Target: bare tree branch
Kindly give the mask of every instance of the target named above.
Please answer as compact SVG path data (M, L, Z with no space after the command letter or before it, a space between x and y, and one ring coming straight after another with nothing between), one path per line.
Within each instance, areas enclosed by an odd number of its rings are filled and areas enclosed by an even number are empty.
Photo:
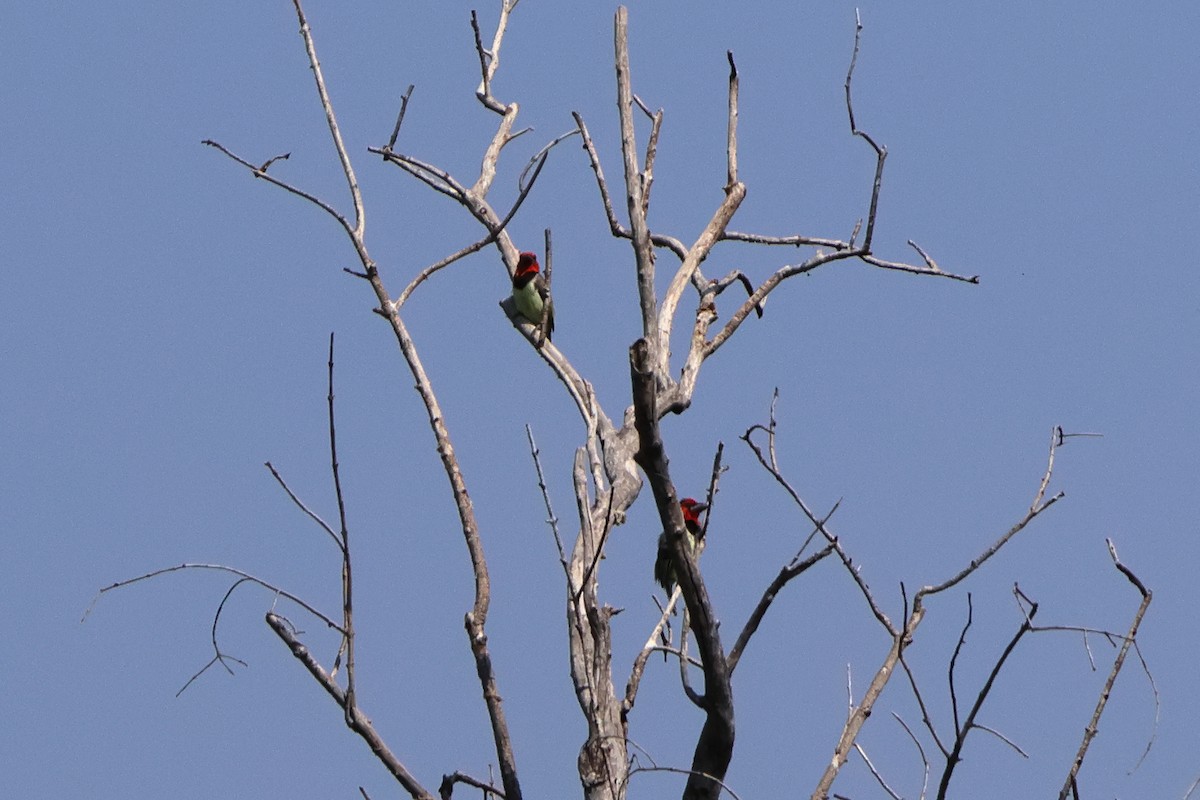
M911 612L906 608L906 620L902 629L895 627L876 602L859 571L836 537L829 533L824 521L817 518L784 477L779 469L775 446L775 395L771 407L771 418L768 426L753 426L741 437L751 448L761 464L789 494L842 561L848 573L858 586L876 618L892 638L892 645L882 664L876 672L858 707L852 709L830 761L811 796L816 800L827 797L833 782L856 742L860 730L873 711L875 703L895 671L896 666L926 613L924 598L959 582L979 568L984 562L1034 518L1060 498L1062 493L1046 500L1045 495L1052 474L1054 450L1062 435L1057 427L1052 437L1049 463L1030 509L1022 520L954 578L942 584L923 587L914 598ZM757 429L767 434L766 450L754 441L753 435ZM934 730L923 702L917 693L927 725ZM916 687L911 671L904 665L915 691Z
M834 549L834 544L827 544L825 548L800 561L798 553L789 564L785 565L764 592L759 602L748 618L738 638L730 651L728 658L730 673L734 671L745 648L756 631L770 606L778 594L787 583L832 553Z
M673 767L659 766L655 765L650 767L643 767L639 766L630 770L629 777L639 773L650 772L663 772L687 775L691 778L697 778L715 781L719 786L719 790L726 792L735 800L740 800L740 796L731 788L721 780L713 776L699 773L694 770L687 770Z
M833 782L841 768L845 763L863 725L871 714L878 699L894 671L894 667L903 649L911 640L912 633L920 622L924 614L923 610L915 612L910 618L905 632L894 637L889 651L875 674L858 706L852 709L837 743L834 749L834 753L811 796L813 800L822 800L827 797Z
M345 709L348 724L353 728L352 719L358 712L356 693L355 637L353 611L353 587L349 535L337 453L333 382L334 370L334 333L330 333L328 368L328 422L331 474L333 479L339 516L342 566L343 625L347 680Z
M457 772L443 776L439 789L440 800L451 800L454 784L461 783L482 790L485 799L490 795L500 798L504 800L505 796L502 790L491 783L485 783L461 772Z
M753 426L742 438L813 525L812 533L764 592L728 655L721 645L717 616L696 559L703 548L720 470L719 448L708 493L710 510L695 553L689 548L659 424L665 414L682 412L690 404L703 362L729 340L752 311L761 318L766 297L788 278L849 258L883 269L977 283L979 278L946 273L926 251L909 239L921 263L909 264L877 258L872 251L887 150L857 124L851 92L863 27L857 11L854 44L844 86L850 132L872 147L876 160L868 210L847 240L802 236L765 236L728 230L747 192L738 175L739 73L731 50L726 55L729 64L725 196L693 243L649 230L648 214L663 118L632 91L626 8L618 8L614 24L614 52L628 228L618 221L597 151L581 115L573 114L577 128L551 141L530 159L518 180L518 196L502 219L488 200L503 148L530 129L515 130L519 105L498 101L493 92L506 28L518 0L500 0L500 16L489 48L474 10L470 19L481 76L476 98L501 119L483 154L478 176L469 187L443 169L393 150L414 88L407 88L388 144L368 149L464 207L486 230L482 238L420 271L394 301L364 243L365 213L359 187L337 123L300 0L293 0L318 94L353 202L352 220L321 199L267 173L282 154L256 166L214 142L205 141L263 179L320 207L343 228L355 249L363 270L345 270L368 282L414 378L456 506L475 581L474 599L464 622L491 725L503 789L457 772L444 776L439 792L447 800L458 782L509 800L521 800L515 759L485 630L491 590L481 534L439 402L400 312L415 289L436 272L494 243L511 278L518 252L506 229L537 181L551 148L578 132L594 173L612 235L632 242L643 331L630 351L633 402L618 428L600 407L593 389L538 326L517 315L510 297L500 305L565 387L586 426L585 441L576 451L572 474L580 530L569 555L561 539L532 432L526 429L551 527L565 575L571 677L589 729L577 763L587 800L624 800L629 777L646 768L630 764L628 722L648 658L655 650L676 655L685 695L706 714L688 771L686 800L716 800L722 792L734 741L733 671L773 601L788 582L834 552L890 640L889 649L857 706L853 702L831 759L813 796L824 798L851 751L857 750L884 789L895 798L857 739L899 662L907 672L925 723L947 759L942 797L969 731L977 726L1016 746L974 720L1009 653L1023 634L1033 630L1034 603L961 724L954 673L971 619L969 614L948 669L956 735L952 750L941 745L904 654L927 611L926 597L948 590L969 577L1062 494L1046 497L1056 449L1068 435L1056 427L1047 468L1027 515L962 570L941 584L923 586L910 603L903 583L904 620L896 625L884 612L853 559L827 525L838 505L819 519L783 476L776 454L774 401L769 426ZM620 611L600 602L598 574L612 528L622 523L641 486L638 466L650 482L685 606L678 650L657 640L669 623L673 595L634 664L622 699L613 688L611 617ZM357 705L350 547L336 446L331 335L328 391L330 456L339 511L340 533L308 509L270 468L291 499L338 543L343 558L343 618L341 624L316 614L341 633L347 666L346 690L336 680L340 649L331 675L314 659L285 618L270 612L267 622L343 710L347 725L358 733L414 798L433 798L390 752ZM819 248L799 263L780 266L756 287L740 269L710 281L700 268L720 241ZM1118 670L1133 640L1151 595L1120 561L1109 544L1115 565L1143 593L1143 605L1127 636L1124 643L1067 783L1071 788ZM688 285L696 291L697 303L685 360L675 379L670 362L672 331ZM717 319L716 298L737 282L748 295L710 340L709 329ZM679 261L661 299L655 289L656 248L672 252ZM644 156L638 153L633 105L651 120ZM549 281L553 265L550 232L546 230L545 280ZM703 692L692 687L689 666L698 664L704 678ZM913 732L897 718L920 752L928 783L929 763ZM802 557L816 535L826 540L821 551ZM240 578L225 596L244 581L267 584L230 568ZM163 569L101 591L167 572ZM220 567L188 563L171 569ZM698 663L687 654L691 635Z
M643 216L648 213L650 202L651 191L653 184L654 167L661 130L664 117L664 112L661 108L652 113L637 95L633 94L633 99L650 119L651 123L651 131L647 142L645 158L642 173L643 194L641 199ZM655 239L651 234L651 242Z
M410 84L404 93L401 98L401 105L394 128L385 148L390 151L395 145L405 116L407 111L408 104L416 85Z
M914 603L919 603L926 596L942 592L956 585L977 570L1000 550L1009 541L1017 534L1024 530L1031 521L1066 495L1061 491L1048 499L1044 498L1053 472L1055 455L1062 433L1061 427L1056 426L1052 433L1047 466L1032 503L1026 515L957 574L943 582L933 586L927 586L918 591L914 599Z
M922 694L917 686L915 674L905 658L902 651L899 661L907 676L914 696L922 713L922 722L944 757L949 757L949 749L942 742L930 715ZM926 771L928 774L928 763L926 763Z
M962 728L960 722L957 693L955 686L955 673L958 658L965 643L966 634L973 622L973 609L972 594L967 592L967 604L968 610L967 617L959 636L948 666L948 682L955 733L961 734Z
M431 188L461 203L466 201L467 189L445 170L410 156L382 148L368 148L368 152L380 155L384 160L394 164L423 182Z
M981 281L978 275L968 276L945 272L939 269L925 253L910 240L909 244L916 248L926 260L927 266L921 267L905 263L885 260L868 254L858 256L863 262L882 269L897 271L920 275L933 275L953 280L977 285Z
M343 545L337 533L318 515L309 508L291 489L276 468L269 461L264 464L295 505L320 526L331 538L340 551Z
M866 253L870 253L882 179L882 173L887 154L887 148L879 146L870 135L857 127L851 96L852 79L858 56L863 26L857 8L855 13L856 21L854 47L844 86L847 110L850 128L853 135L861 137L869 144L876 154L877 158L876 168L862 249Z
M538 486L543 498L547 513L547 523L550 527L558 552L560 562L569 579L569 568L566 556L558 528L558 519L553 510L549 496L540 459L540 452L533 437L531 426L526 423L525 428L530 448L531 457L534 463L538 481Z
M738 74L732 50L728 50L727 57L730 68L728 98L727 151L727 174L726 191L731 192L738 183L737 131L739 85Z
M364 241L365 219L357 181L339 131L309 27L299 0L293 0L319 97L355 205L355 222L353 226L323 201L282 184L259 170L255 174L309 199L333 215L347 234L363 266L362 275L371 285L378 302L378 311L388 320L423 401L441 460L451 487L475 577L475 596L471 611L464 616L466 628L492 730L504 788L508 800L520 800L521 794L510 736L484 630L490 601L490 581L475 515L437 397L397 306L393 303ZM479 180L468 193L445 173L422 164L412 164L396 154L386 154L390 161L404 165L439 191L467 200L472 213L495 226L500 222L483 199L495 168L495 161L508 136L517 109L513 105L505 112L503 122L485 156ZM370 741L378 736L370 728L370 737L362 733L370 724L358 714L346 721ZM497 50L512 2L505 0L493 50ZM503 249L515 261L515 250L502 232ZM446 183L440 188L420 173L426 171ZM298 658L303 645L294 640L289 642ZM386 761L384 751L371 744L377 755ZM310 667L310 672L321 681L321 674ZM270 614L268 622L279 619ZM279 633L284 629L271 625Z
M702 576L685 539L684 523L675 490L671 481L658 424L656 375L652 348L645 339L639 339L630 350L631 378L633 388L635 425L638 433L639 446L635 459L646 475L654 496L671 551L677 577L687 608L703 666L705 681L703 704L706 718L694 751L691 775L683 796L685 800L715 799L720 794L720 785L730 762L734 740L734 712L728 664L720 642L717 619Z
M1137 632L1152 599L1152 594L1132 571L1120 561L1114 544L1111 539L1106 539L1110 556L1115 566L1141 594L1142 600L1102 689L1091 719L1085 730L1083 739L1059 795L1060 800L1066 797L1073 787L1091 742L1098 732L1098 723L1111 694L1112 688L1130 649L1135 643Z
M490 229L486 236L435 263L424 269L408 284L395 301L397 308L404 304L416 288L433 274L460 259L475 252L496 241L505 230L535 185L545 163L548 150L555 143L551 143L538 154L530 163L535 165L532 177L528 183L522 187L516 201L500 223ZM367 148L372 152L382 152L372 148ZM556 142L561 140L562 136Z
M883 790L894 800L902 800L901 796L894 790L887 783L868 756L865 750L859 743L855 742L854 747L867 766L872 775Z
M658 315L654 276L654 263L644 201L644 177L639 167L632 111L632 93L628 46L628 11L621 5L616 12L614 36L618 93L618 103L627 205L630 220L631 236L636 263L636 271L644 337L652 337ZM660 343L653 339L655 347Z
M114 583L101 589L85 612L81 621L85 620L102 595L110 591L128 586L141 581L151 579L169 573L184 570L212 570L232 574L264 588L277 595L293 602L323 622L330 628L344 634L342 627L330 617L319 611L299 597L251 574L236 568L219 564L187 562L177 565L159 569L125 580Z
M611 233L614 237L632 239L632 232L620 224L616 216L613 204L594 143L582 117L578 112L571 112L583 140L583 147L589 158L589 162L594 172ZM675 238L651 232L650 241L656 247L669 249L681 261L686 257L686 249L682 242Z
M1032 629L1031 619L1036 615L1038 608L1036 602L1029 610L1028 618L1024 621L1007 645L991 671L962 725L958 726L957 713L957 706L955 702L956 714L955 724L956 728L955 740L950 753L940 782L937 796L938 800L945 800L950 780L956 766L961 760L961 753L968 735L976 725L975 720L1005 663L1023 636Z
M683 621L680 627L680 645L678 651L678 663L681 686L686 697L699 709L703 710L705 706L705 699L695 691L691 684L688 669L690 661L687 652L688 631L690 627L690 621L686 607ZM677 593L680 593L679 587L676 587ZM700 666L703 668L703 661Z
M836 536L829 532L823 520L817 517L808 505L782 474L775 455L775 406L773 401L769 427L756 426L747 430L741 437L751 449L760 463L784 489L819 533L830 544L866 601L877 621L894 637L900 633L876 601L859 568L854 565L853 560L845 550ZM766 431L768 439L769 459L763 452L760 446L753 441L752 434L756 428Z
M292 0L300 26L300 33L304 41L307 54L311 65L322 107L325 113L327 124L345 176L352 199L356 221L353 230L354 237L362 239L365 229L365 213L360 189L342 137L319 64L309 26L299 0Z
M389 748L373 727L368 716L359 712L351 713L346 694L313 657L306 646L295 635L290 624L283 618L270 611L266 616L266 621L279 638L289 646L294 657L301 662L313 677L344 711L347 725L365 741L373 752L414 800L434 800L434 796L421 785Z
M225 668L228 673L232 675L233 671L226 662L232 661L246 668L246 662L222 652L217 640L217 629L220 617L227 602L236 588L248 580L244 578L235 581L227 591L217 608L211 628L210 637L214 650L214 657L203 667L189 678L187 682L178 690L175 696L177 698L196 680L211 667L218 663Z
M900 724L911 740L916 748L921 759L923 767L923 777L921 794L918 796L923 800L927 792L930 767L929 762L924 749L919 740L915 735L912 730L899 715L893 712L892 716Z
M476 95L483 105L498 114L505 115L508 111L507 107L494 98L491 91L491 84L500 63L500 49L511 11L516 7L518 0L501 0L501 11L496 30L490 50L484 50L476 12L471 11L471 22L475 38L476 49L479 57L482 74L482 80L476 91Z
M772 236L727 230L721 235L721 240L757 244L796 247L807 246L828 248L839 251L853 249L853 245L840 240L800 235L784 236Z
M1028 759L1029 757L1028 753L1008 737L996 730L988 726L976 722L973 726L976 729L981 730L990 734L1006 744L1022 757Z
M237 155L219 143L213 140L205 139L200 143L218 150L236 162L250 170L256 178L260 178L315 205L333 217L348 234L353 235L355 227L344 215L329 204L314 195L291 184L276 178L269 174L264 169L277 159L270 159L260 167Z

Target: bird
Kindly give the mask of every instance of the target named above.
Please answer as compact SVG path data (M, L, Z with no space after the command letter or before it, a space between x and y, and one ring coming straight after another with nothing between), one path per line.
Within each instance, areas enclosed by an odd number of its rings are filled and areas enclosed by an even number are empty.
M657 547L657 555L654 566L654 577L657 583L662 586L669 599L672 594L676 581L676 573L666 530L659 535ZM691 497L680 500L680 507L685 526L685 538L689 551L694 554L703 531L699 515L708 508L708 504L699 502Z
M553 303L545 277L540 272L540 267L535 252L520 252L518 263L512 278L512 297L517 310L528 320L540 329L543 317L546 321L545 334L547 340L551 340L554 327L554 318Z

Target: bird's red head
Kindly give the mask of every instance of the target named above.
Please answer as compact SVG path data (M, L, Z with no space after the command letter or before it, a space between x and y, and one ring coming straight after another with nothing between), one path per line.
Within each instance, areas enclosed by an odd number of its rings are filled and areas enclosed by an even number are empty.
M541 270L535 253L526 251L520 253L515 275L518 276L531 273L536 274Z
M700 514L708 508L708 504L699 502L692 498L684 498L680 500L680 505L685 524L688 530L693 533L698 533L701 527L700 522Z

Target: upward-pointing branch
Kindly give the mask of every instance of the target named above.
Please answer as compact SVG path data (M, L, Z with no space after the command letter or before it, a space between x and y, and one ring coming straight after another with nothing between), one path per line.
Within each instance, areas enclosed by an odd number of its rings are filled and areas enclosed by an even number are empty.
M616 11L614 38L619 112L627 206L632 234L632 242L636 261L637 281L644 336L652 342L657 320L653 256L643 197L643 177L639 165L633 117L633 99L628 48L628 11L623 5Z

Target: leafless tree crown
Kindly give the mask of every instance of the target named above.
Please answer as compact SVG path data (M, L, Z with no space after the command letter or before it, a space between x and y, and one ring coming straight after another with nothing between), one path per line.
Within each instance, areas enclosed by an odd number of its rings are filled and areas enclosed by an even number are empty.
M954 574L903 595L903 615L892 620L830 524L836 509L812 509L785 476L778 458L774 401L767 422L748 427L741 440L808 522L803 544L766 587L751 613L728 643L698 559L705 539L690 547L659 421L689 410L704 367L752 316L763 317L768 296L786 280L838 261L856 260L872 267L975 284L979 278L948 272L914 241L915 263L883 258L875 253L876 218L888 151L857 123L851 90L863 26L857 18L844 89L850 135L862 139L875 166L866 210L847 238L743 232L730 228L748 191L738 171L739 73L733 52L727 52L726 174L722 192L699 236L689 244L647 222L664 111L649 109L634 92L626 8L617 9L614 27L614 59L620 132L621 178L610 187L597 146L581 113L568 132L545 143L528 161L512 204L497 210L490 195L504 149L527 131L517 129L518 105L494 94L504 40L518 2L503 0L491 41L473 12L470 21L480 75L476 98L497 123L475 176L456 176L397 147L413 86L405 92L387 142L368 151L457 204L483 228L479 237L416 272L398 292L367 246L365 205L300 0L293 0L300 33L351 203L348 212L281 177L282 154L262 161L242 157L218 142L204 141L263 180L324 210L349 239L359 263L351 272L373 291L374 311L388 322L420 395L456 508L474 577L474 598L463 620L493 738L500 783L455 770L443 777L436 795L448 799L459 784L510 800L522 798L520 774L487 632L491 586L480 527L444 415L403 313L424 281L486 247L494 247L511 277L520 255L507 230L536 184L555 145L579 136L612 236L630 243L642 334L629 348L631 403L616 417L601 407L591 383L553 343L506 298L500 306L564 389L580 418L581 437L571 475L577 524L573 538L565 545L531 429L527 437L563 569L570 676L587 731L578 756L579 779L587 800L622 800L636 775L653 769L680 773L687 800L738 794L725 780L735 741L733 675L772 603L791 581L826 559L833 559L890 642L863 693L849 697L846 719L826 764L817 766L811 797L826 798L853 751L892 797L898 797L863 748L859 735L894 676L902 673L923 715L918 724L896 717L924 766L926 797L933 775L938 798L945 797L968 734L979 729L1021 748L980 721L979 713L1010 653L1030 634L1054 629L1035 626L1039 605L1013 586L1021 620L983 686L971 691L957 686L955 663L973 620L969 593L967 619L947 670L953 722L936 722L925 701L928 692L905 656L937 596L964 583L1064 495L1049 492L1056 451L1073 435L1054 428L1046 466L1028 508L1012 526ZM246 582L264 586L324 623L341 641L331 668L324 667L286 616L273 609L265 616L269 627L340 708L346 721L412 798L431 800L436 794L380 736L360 704L356 676L351 540L339 473L334 416L334 348L330 337L328 398L330 467L337 498L337 520L328 523L296 496L273 465L266 465L295 504L325 532L342 561L342 613L324 614L298 596L239 570L215 564L184 564L111 585L102 592L177 569L218 569L236 576L231 591ZM612 626L615 609L601 599L599 585L606 545L647 483L655 502L678 584L620 682L615 676ZM681 691L704 716L689 765L660 765L634 744L630 733L642 678L654 653L664 653L678 664ZM1120 645L1106 685L1059 796L1070 797L1115 677L1131 648L1152 596L1108 543L1114 566L1137 589L1142 602L1125 633L1098 632ZM714 278L702 269L716 245L723 242L746 247L804 249L811 254L799 262L781 264L757 284L738 269ZM706 499L712 513L723 471L723 445L717 444ZM691 326L686 350L674 356L669 345L676 322ZM218 608L213 627L214 663L229 669L234 660L217 646ZM547 281L554 261L549 230L542 248ZM665 291L657 293L656 268L671 272ZM672 614L681 597L684 620L673 633ZM650 130L643 146L638 143L639 113ZM723 324L718 324L717 302L728 304Z

